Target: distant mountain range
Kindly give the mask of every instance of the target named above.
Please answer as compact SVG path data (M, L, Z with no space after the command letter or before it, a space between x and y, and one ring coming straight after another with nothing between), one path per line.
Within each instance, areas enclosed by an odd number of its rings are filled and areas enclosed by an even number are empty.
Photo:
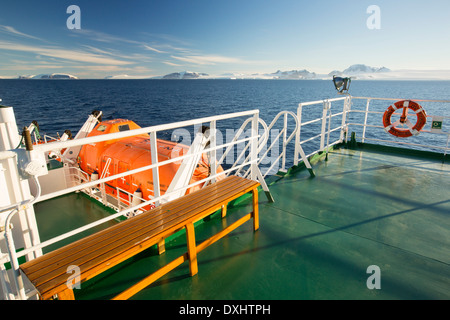
M333 71L328 74L318 74L305 69L301 70L297 70L283 71L279 70L273 73L256 73L250 74L228 73L217 75L211 75L204 73L200 73L189 71L178 72L156 77L153 79L274 79L285 80L293 79L300 80L323 79L330 79L333 75L340 76L351 76L354 78L370 78L374 74L383 74L391 72L391 70L385 67L376 68L361 64L355 64L342 71Z
M259 78L270 79L315 79L317 75L306 70L302 70L282 71L278 70L277 72L269 74L249 74L227 73L216 76L217 75L210 75L206 73L200 73L188 71L178 72L169 74L162 76L154 77L154 79L255 79Z
M317 78L317 74L309 71L305 69L304 70L300 70L282 71L278 70L277 72L270 74L267 75L271 76L275 79L313 79Z
M68 79L78 79L78 77L69 74L59 73L54 73L50 74L41 74L37 75L19 76L18 79L59 79L57 80L63 79L67 80Z
M161 79L196 79L204 77L209 77L209 75L205 73L201 73L184 71L182 72L180 72L168 74L161 77Z
M356 64L351 66L343 71L339 71L335 70L328 74L318 74L314 72L311 72L305 69L301 70L297 70L283 71L279 70L273 73L256 73L250 74L228 73L217 75L211 75L204 73L200 73L188 71L178 72L156 77L153 79L275 79L284 80L293 79L300 80L323 79L328 79L334 75L339 76L352 76L353 78L362 77L364 78L368 75L378 73L378 74L391 72L391 70L385 67L377 68L372 67L362 64Z
M338 70L333 71L328 74L330 76L336 75L337 76L344 76L359 75L363 74L382 73L391 72L391 70L385 67L377 68L372 67L362 64L356 64L349 67L343 71L336 71Z
M270 79L287 80L291 79L302 80L328 80L334 76L345 76L361 80L450 80L450 70L394 70L384 67L373 67L362 64L354 64L341 71L335 70L327 74L320 74L306 70L307 69L285 71L279 70L272 73L254 73L250 74L236 73L225 73L217 75L211 75L206 73L187 71L177 72L159 76L151 77L136 76L123 74L121 75L111 75L103 79L161 79L165 80L176 79L188 80L193 79ZM50 74L41 74L33 76L19 76L18 79L79 79L76 76L64 73L54 73Z

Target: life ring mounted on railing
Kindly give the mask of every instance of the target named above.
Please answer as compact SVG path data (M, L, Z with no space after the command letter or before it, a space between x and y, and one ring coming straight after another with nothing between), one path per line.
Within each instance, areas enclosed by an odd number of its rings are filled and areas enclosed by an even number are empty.
M400 137L409 137L414 135L418 135L425 125L426 123L426 113L424 109L417 103L413 101L409 100L402 100L398 101L389 107L384 113L383 118L383 123L385 131L395 136ZM398 120L393 123L391 122L391 118L394 113L397 109L402 109L402 114ZM417 117L416 125L413 125L408 116L408 110L411 109Z

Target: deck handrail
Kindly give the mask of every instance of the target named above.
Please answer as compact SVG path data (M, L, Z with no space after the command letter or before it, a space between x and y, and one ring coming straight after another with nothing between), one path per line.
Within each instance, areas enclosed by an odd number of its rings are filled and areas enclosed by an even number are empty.
M249 166L251 174L250 179L259 181L265 190L269 192L258 166L258 133L259 109L208 117L162 125L154 126L133 130L60 142L52 142L33 146L33 150L27 152L40 156L51 150L67 148L106 141L119 139L144 134L149 134L151 155L157 155L156 145L157 133L163 131L191 126L195 126L209 123L211 128L209 139L214 142L208 147L203 150L189 154L175 157L164 161L158 161L157 157L152 157L152 164L143 167L93 181L82 183L78 185L37 197L34 202L44 201L65 194L96 186L102 183L146 170L154 169L154 197L136 206L130 207L117 213L43 242L36 244L21 251L16 254L15 248L8 248L8 257L0 257L2 264L14 260L16 278L20 277L18 270L18 259L32 252L37 252L43 248L79 233L134 211L151 204L158 204L158 202L167 198L172 194L215 179L234 170ZM249 160L233 168L217 173L213 167L208 177L177 189L170 193L161 194L159 188L159 181L158 168L167 164L179 161L205 153L209 154L211 159L216 159L217 150L242 143L246 144L250 147ZM248 117L251 124L250 137L233 141L228 143L216 143L215 139L216 131L216 121ZM23 287L12 295L23 298ZM7 225L4 229L10 232ZM16 283L21 283L20 279Z
M334 145L342 142L346 139L347 123L347 114L350 110L351 100L350 96L336 98L320 100L311 102L299 103L297 110L297 120L299 124L299 127L296 133L294 157L294 165L298 165L300 160L299 155L303 158L301 145L307 142L320 138L320 144L319 148L306 155L306 159L320 152L327 151L327 154L330 147ZM302 122L303 112L304 107L318 106L316 105L322 105L323 111L321 117L306 122ZM304 126L312 124L317 122L321 122L321 127L320 132L314 136L304 140L301 139L301 130ZM336 127L331 128L331 118L342 116L340 125ZM336 103L332 102L343 102L342 112L339 108L340 112L332 113L332 108L335 109ZM330 141L330 135L332 132L340 130L339 138L334 141Z
M422 129L422 133L448 136L444 146L435 146L402 140L387 139L368 137L366 129L374 128L384 130L384 126L369 123L369 115L381 115L385 110L373 110L372 100L383 101L397 101L406 99L390 98L355 97L348 95L342 97L299 103L296 114L290 111L281 111L274 119L269 126L259 117L259 110L252 110L202 118L142 128L134 130L60 142L52 142L44 144L36 145L30 153L41 154L54 150L125 138L143 134L149 134L152 155L156 154L156 141L158 132L191 126L195 126L210 123L212 144L203 150L160 162L155 155L151 164L146 166L93 181L84 182L78 185L39 196L34 202L39 202L94 186L140 172L158 168L167 164L184 160L199 154L208 153L215 164L218 150L223 149L227 150L218 161L219 166L233 146L244 144L245 147L232 167L227 169L220 173L216 173L216 165L212 166L211 175L199 181L176 189L174 193L211 181L220 176L246 169L245 176L249 175L252 180L259 180L266 192L268 190L259 166L273 146L281 141L283 145L281 154L277 157L276 162L282 161L282 170L285 166L287 144L295 137L294 166L302 160L310 170L308 158L320 152L324 152L328 155L329 147L347 141L349 127L362 127L362 134L356 137L363 142L367 140L383 143L391 143L415 147L428 148L443 150L445 156L449 150L450 132L446 131L434 132ZM8 257L0 255L0 264L11 261L11 256L17 259L62 240L134 211L151 204L157 204L169 197L171 193L161 194L159 188L159 181L158 170L153 170L155 185L154 196L136 206L131 206L117 213L25 249ZM231 142L217 143L216 138L216 121L248 117ZM268 140L269 132L273 127L274 123L283 116L283 128L273 140L270 147L260 156L261 151ZM315 119L302 122L304 108L322 106L322 115ZM301 134L303 127L319 123L320 127L312 136L304 139ZM306 155L301 145L314 140L319 140L319 147ZM290 114L295 120L295 125L292 133L288 136L287 118ZM450 103L450 100L414 99L407 99L419 102ZM251 124L250 137L239 138L240 134L248 124ZM0 208L0 212L7 211L25 204L21 203ZM358 121L349 120L349 114L363 114ZM365 102L365 108L361 109L352 108L361 101ZM260 137L258 130L261 123L265 133ZM330 138L333 132L339 132L339 136L335 138ZM332 126L332 119L338 119L339 124ZM245 156L243 163L236 163ZM450 119L446 114L442 119ZM430 114L426 117L435 117ZM9 228L5 224L5 230ZM18 265L17 261L12 265Z
M421 134L447 135L447 138L444 146L425 144L421 143L409 142L407 140L374 138L367 137L367 128L372 128L384 130L384 126L375 124L368 124L368 118L370 114L383 114L386 110L377 111L371 110L372 106L371 101L393 101L410 100L416 102L426 102L444 104L450 104L450 100L424 99L413 99L391 98L358 97L352 97L352 106L356 104L353 101L366 101L365 109L364 110L352 108L351 113L364 113L364 120L362 123L354 122L347 122L348 126L358 126L363 128L361 136L357 136L363 143L367 140L385 144L395 144L416 147L424 149L435 149L442 150L445 156L449 150L450 151L449 145L450 139L450 131L437 131L429 130L425 128L420 131ZM432 118L439 117L442 119L450 119L450 116L444 115L435 115L427 113L427 118ZM385 107L386 109L393 103L388 103ZM425 110L427 106L423 106Z
M296 148L294 156L294 166L299 163L299 157L300 152L298 147L306 143L320 138L320 146L305 156L308 158L320 152L323 152L333 145L347 141L349 127L355 126L362 127L362 134L358 137L363 143L367 140L373 141L379 143L391 143L413 147L436 149L442 150L445 156L450 150L449 146L450 142L450 132L440 131L442 132L433 132L430 130L421 130L421 133L442 135L446 135L447 138L444 146L416 143L400 140L395 140L381 139L367 137L367 128L375 128L384 130L383 125L376 125L368 123L368 117L372 114L383 114L385 110L379 111L370 110L372 106L370 102L373 100L384 101L389 101L412 100L416 102L450 103L450 100L420 99L383 98L363 97L355 97L349 95L339 98L319 100L310 102L300 103L297 110L297 117L299 124L299 128L296 134L296 140L295 144ZM302 112L304 107L314 107L322 104L323 108L322 116L308 121L302 122ZM301 129L306 126L321 122L322 125L320 130L314 135L306 139L301 139ZM355 113L360 113L364 115L360 122L349 121L348 116ZM342 120L340 125L331 128L331 118L342 116ZM356 102L366 100L365 110L355 109L352 107ZM342 108L332 114L331 109L335 109L335 102L344 101ZM329 141L331 132L340 131L339 138ZM450 116L442 115L438 115L442 119L450 119ZM437 116L428 114L427 117L432 118Z

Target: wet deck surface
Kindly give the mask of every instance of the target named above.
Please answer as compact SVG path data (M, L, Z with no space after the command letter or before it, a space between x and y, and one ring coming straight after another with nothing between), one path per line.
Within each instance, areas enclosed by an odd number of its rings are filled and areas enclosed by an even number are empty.
M263 193L260 193L260 230L254 234L251 223L246 223L228 236L198 254L199 274L190 278L187 262L136 295L131 299L248 299L450 299L450 165L434 159L427 159L395 154L388 155L375 152L340 149L332 152L327 162L321 161L313 165L317 177L311 179L306 169L271 182L270 189L276 203L268 203ZM157 256L155 250L149 250L112 269L102 276L83 284L81 290L75 290L76 299L109 299L186 251L185 236L167 242L165 255ZM251 210L251 202L245 201L236 205L223 222L218 214L196 228L197 243ZM366 282L373 273L367 274L367 268L372 265L379 266L381 289L368 289Z

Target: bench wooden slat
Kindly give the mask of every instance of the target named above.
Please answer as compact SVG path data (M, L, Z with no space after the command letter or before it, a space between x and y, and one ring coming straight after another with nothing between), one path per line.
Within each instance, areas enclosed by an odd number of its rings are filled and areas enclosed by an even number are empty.
M185 227L188 223L192 223L218 210L229 202L248 192L256 189L260 183L235 176L231 176L196 192L187 195L123 222L49 253L22 265L21 269L35 286L44 298L49 298L54 294L65 290L67 277L67 266L76 265L81 269L81 281L85 281L159 242L166 237Z
M96 273L93 268L101 269L107 266L111 267L142 251L156 244L161 237L166 237L176 232L182 228L179 223L187 220L184 216L180 216L166 224L162 225L158 224L162 221L158 221L156 226L152 224L143 229L138 237L131 235L129 241L125 242L118 241L113 243L112 247L106 247L111 250L104 252L98 252L94 251L89 254L82 255L77 259L72 259L68 258L69 261L59 267L54 273L56 277L45 282L38 278L31 282L36 283L41 283L40 287L44 292L60 283L63 287L68 277L66 272L69 265L76 265L80 268L81 274L81 281L85 281L93 277L90 273ZM228 202L228 200L224 200L217 205L213 212L221 208L222 204ZM220 199L226 199L230 196L227 194L222 196ZM248 192L245 188L241 193L242 195ZM48 279L47 273L42 276ZM207 207L207 203L200 208ZM194 216L191 220L196 217Z
M172 204L169 208L170 212L163 213L159 210L154 209L126 221L126 223L121 223L106 230L101 231L92 236L85 238L87 241L78 241L63 248L59 249L59 254L55 256L54 254L46 259L39 258L32 261L37 261L28 267L26 263L22 267L25 272L30 276L38 277L40 274L44 274L51 270L49 267L54 269L61 265L64 259L74 260L74 256L78 253L83 256L90 252L101 249L102 247L112 243L116 244L123 238L129 235L137 235L149 231L148 226L155 226L155 223L165 223L169 222L171 216L177 218L181 210L186 209L182 206L176 206ZM205 201L205 196L222 196L229 192L233 192L233 188L241 187L245 184L241 180L239 184L227 185L227 189L213 190L207 194L203 193L183 200L182 205L188 203L193 206L193 210L199 208L194 206ZM190 202L189 199L194 197L195 201ZM190 211L183 211L183 213L190 213ZM38 275L33 273L38 271ZM155 210L158 212L153 212Z
M256 189L252 189L253 197L253 204L254 212L248 214L231 224L221 231L197 245L195 243L195 233L191 231L189 236L188 229L187 227L187 232L188 252L169 263L165 266L137 283L120 294L113 298L113 300L121 300L129 298L149 285L158 279L163 275L172 270L188 259L191 261L196 258L190 256L190 252L197 254L229 233L252 218L253 216L254 224L254 231L258 230L259 226L258 208L257 204L258 200L258 194ZM196 260L195 263L190 263L190 271L192 277L198 270ZM195 264L194 268L191 267Z
M127 224L120 223L107 229L100 231L97 233L74 242L62 248L58 249L46 254L45 257L42 256L33 260L32 264L25 263L22 267L27 269L30 274L36 270L39 270L43 268L47 265L51 265L55 263L60 259L64 257L60 252L67 252L68 247L80 251L90 247L93 243L97 243L100 238L104 241L111 237L115 237L114 232L120 233L125 228L130 228L134 226L149 222L148 219L152 219L153 216L158 216L164 210L173 210L183 205L188 201L192 201L192 203L198 203L198 201L203 201L204 194L202 193L197 194L193 192L193 197L186 196L177 200L182 199L186 201L174 201L159 207L127 220ZM229 184L236 183L231 179L220 180L217 184L209 186L217 189L222 188ZM71 254L75 253L71 250Z

